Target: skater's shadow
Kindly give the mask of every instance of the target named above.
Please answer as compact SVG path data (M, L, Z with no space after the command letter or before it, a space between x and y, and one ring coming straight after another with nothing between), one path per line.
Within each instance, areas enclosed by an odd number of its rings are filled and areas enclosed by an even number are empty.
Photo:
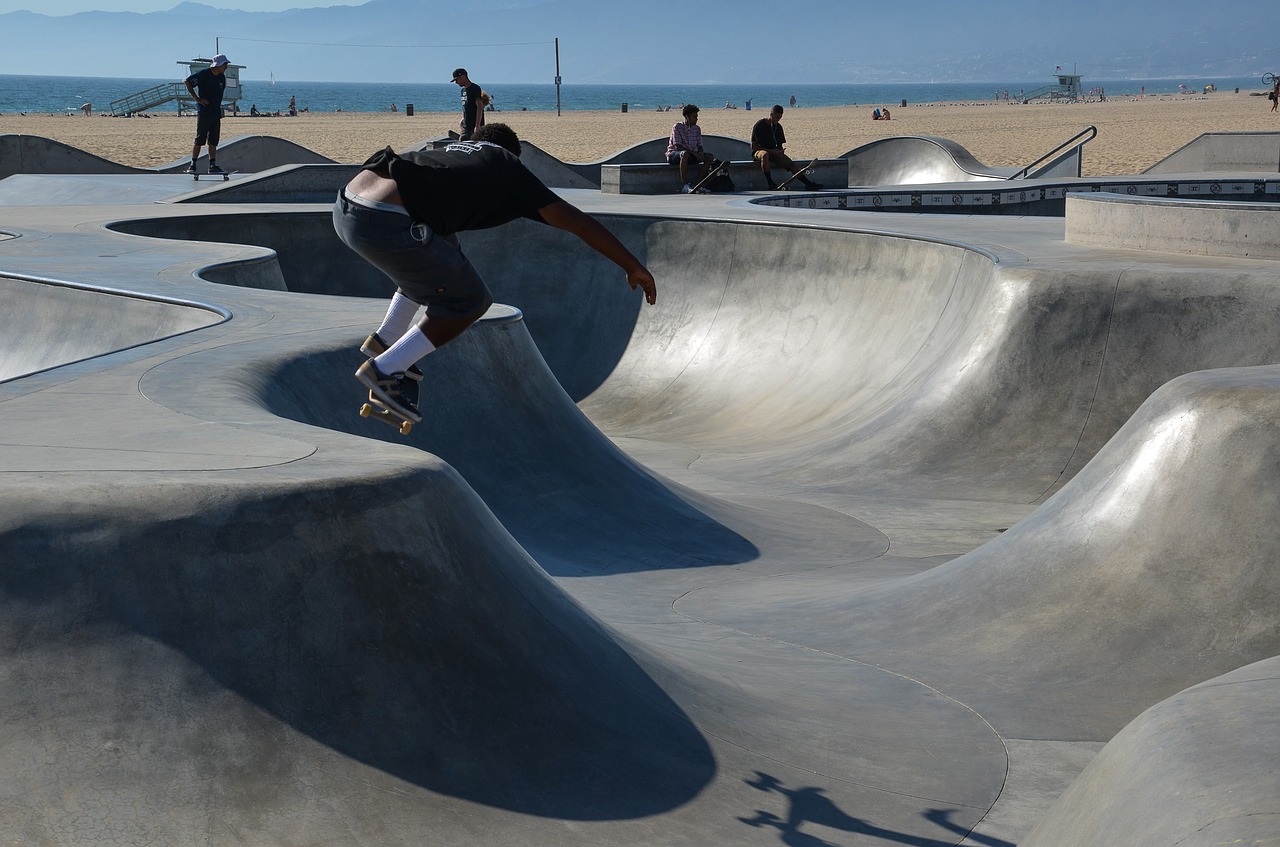
M869 836L914 847L953 847L960 840L966 839L990 847L1017 847L1010 842L974 834L966 827L954 823L949 819L954 810L931 809L924 814L924 818L937 826L955 833L957 837L944 840L887 829L846 813L824 794L825 789L811 786L788 788L776 777L757 771L756 778L745 780L746 784L761 791L779 794L788 801L786 817L758 809L752 818L740 817L739 821L751 827L772 827L778 829L780 841L789 847L841 847L837 844L800 830L805 823L842 832Z

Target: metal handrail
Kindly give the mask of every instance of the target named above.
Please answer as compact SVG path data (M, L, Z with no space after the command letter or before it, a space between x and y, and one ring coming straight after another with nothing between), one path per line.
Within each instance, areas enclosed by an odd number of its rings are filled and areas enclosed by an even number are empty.
M1080 147L1097 136L1097 126L1089 126L1021 170L1010 176L1006 179L1025 178L1034 168L1053 157L1063 150L1074 145ZM1086 135L1090 137L1077 141Z

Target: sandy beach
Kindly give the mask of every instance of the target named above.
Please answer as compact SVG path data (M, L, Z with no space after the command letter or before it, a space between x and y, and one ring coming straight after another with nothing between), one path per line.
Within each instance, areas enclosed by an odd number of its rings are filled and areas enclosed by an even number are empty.
M868 142L894 135L933 135L957 141L983 163L993 166L1025 166L1092 124L1099 135L1085 147L1083 171L1087 177L1139 173L1206 131L1280 131L1280 118L1260 89L1252 91L1114 98L1104 102L1019 104L998 102L913 104L903 107L891 103L892 121L871 121L872 106L789 108L782 119L793 158L836 157ZM389 113L307 113L294 117L228 117L223 124L223 140L242 135L267 135L288 139L336 161L357 163L385 144L400 148L443 134L457 125L458 114L419 112L413 116ZM165 112L146 118L116 118L100 115L0 115L0 132L49 137L128 166L154 167L189 156L196 119ZM489 120L507 122L524 138L564 161L593 162L643 140L667 136L679 112L586 112L490 112ZM752 123L765 115L762 110L722 109L712 104L700 104L703 134L749 138Z

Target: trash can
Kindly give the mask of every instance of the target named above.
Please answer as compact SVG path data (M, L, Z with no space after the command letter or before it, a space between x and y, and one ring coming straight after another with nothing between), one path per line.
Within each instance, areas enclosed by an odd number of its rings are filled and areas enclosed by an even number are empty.
M628 103L624 102L622 103L621 104L621 112L623 113L627 113L628 111Z
M907 100L903 98L900 102L900 104L902 108L906 108L907 106Z
M405 112L406 116L414 116L414 105L411 103L407 103L405 107Z

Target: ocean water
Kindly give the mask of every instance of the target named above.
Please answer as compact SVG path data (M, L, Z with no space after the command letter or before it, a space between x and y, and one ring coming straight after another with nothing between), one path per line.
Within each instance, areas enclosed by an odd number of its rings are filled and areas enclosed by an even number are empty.
M1056 81L1050 78L1009 82L761 85L692 84L688 85L563 85L558 95L561 110L619 110L625 102L631 110L650 110L692 102L706 109L722 108L728 102L742 109L750 99L754 108L766 109L776 102L788 107L793 95L798 107L848 105L899 105L903 99L911 103L991 100L1007 91L1011 97ZM388 111L393 102L402 112L408 103L421 112L446 112L459 110L459 87L450 83L351 83L241 80L243 95L239 106L246 111L252 104L265 111L286 110L290 95L296 97L298 107L321 112L345 111L366 112ZM93 103L95 112L109 112L111 102L161 83L181 80L95 77L0 75L0 113L74 113L85 102ZM1084 80L1085 90L1101 86L1109 96L1179 92L1179 85L1194 93L1213 83L1221 91L1263 89L1259 78L1188 78L1182 79ZM557 90L553 84L484 84L500 111L554 111L557 107ZM177 110L174 103L155 111Z

